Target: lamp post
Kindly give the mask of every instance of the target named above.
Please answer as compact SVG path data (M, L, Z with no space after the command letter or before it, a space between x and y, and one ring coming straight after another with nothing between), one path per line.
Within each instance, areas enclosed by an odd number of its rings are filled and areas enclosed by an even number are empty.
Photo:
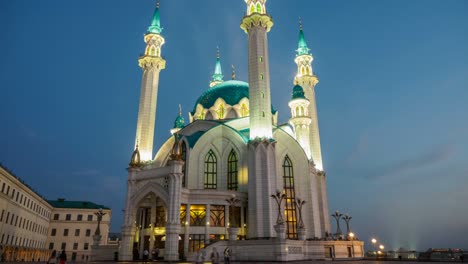
M347 214L346 214L341 218L345 221L347 229L346 235L347 233L347 238L349 239L350 230L349 225L349 223L352 218L352 217Z
M380 244L382 245L379 245L380 250L383 256L381 257L385 257L384 254L385 256L384 247L385 249L384 245Z
M377 240L374 238L372 238L371 241L373 245L374 253L374 254L376 257L377 258L376 246Z
M278 215L276 223L277 225L285 223L284 222L282 217L281 208L282 200L286 198L286 194L285 193L278 190L277 189L276 193L271 195L272 198L275 199L276 202L278 207Z
M342 235L342 231L341 231L339 222L340 218L344 215L338 212L340 211L335 211L331 216L335 218L337 225L337 227L336 236L341 237Z

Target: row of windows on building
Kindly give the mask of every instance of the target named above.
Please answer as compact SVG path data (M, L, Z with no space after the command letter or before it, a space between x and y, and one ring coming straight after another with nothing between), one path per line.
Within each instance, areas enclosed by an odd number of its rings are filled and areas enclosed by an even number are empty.
M79 250L79 243L74 242L72 248L67 248L67 243L63 242L60 245L60 249L63 250ZM83 249L81 250L89 250L89 243L87 242L85 243L83 243L81 248ZM50 243L49 244L49 249L54 249L55 245L56 244L52 242Z
M68 221L72 221L72 215L70 214L66 214L65 216L65 220ZM82 214L78 214L76 218L76 221L83 221L83 216ZM55 213L53 217L53 220L60 220L60 214ZM93 221L93 216L92 214L88 214L87 217L87 221Z
M27 219L9 212L10 211L5 211L3 208L0 217L0 222L3 222L10 225L21 228L26 230L44 235L47 235L47 227L38 224Z
M218 185L217 180L218 176L217 167L217 158L213 150L210 149L205 156L204 165L204 189L217 189ZM238 189L238 157L236 152L232 149L228 156L227 165L228 163L227 180L227 189L237 191Z
M50 236L56 236L57 234L57 229L52 227ZM80 236L81 231L79 230L81 229L75 229L74 236L76 237ZM91 231L90 229L86 229L85 231L85 235L86 237L90 237L91 235ZM64 229L63 232L63 236L69 236L69 229Z
M27 238L20 237L12 235L6 234L2 234L2 236L0 242L1 245L6 245L19 246L33 248L42 248L46 245L44 241L39 241Z
M50 211L49 211L39 204L21 193L20 191L15 189L9 185L4 182L3 181L1 192L11 197L11 199L29 209L42 216L49 218L51 213Z

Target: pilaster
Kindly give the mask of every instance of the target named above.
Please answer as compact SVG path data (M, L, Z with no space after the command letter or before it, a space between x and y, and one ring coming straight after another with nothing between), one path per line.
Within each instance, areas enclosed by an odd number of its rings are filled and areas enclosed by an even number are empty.
M179 236L181 228L180 221L180 208L181 186L182 169L184 162L181 160L171 160L167 163L170 168L169 179L169 188L168 192L170 193L168 207L168 215L166 227L166 233L165 252L164 259L167 261L174 261L179 260L179 255L178 251L179 245Z

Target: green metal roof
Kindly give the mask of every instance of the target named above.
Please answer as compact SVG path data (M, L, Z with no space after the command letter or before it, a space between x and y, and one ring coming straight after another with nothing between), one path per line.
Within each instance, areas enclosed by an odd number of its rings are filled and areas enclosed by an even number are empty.
M248 83L242 81L234 80L229 80L222 83L218 84L207 90L199 97L195 104L192 114L195 114L197 105L200 104L205 108L208 109L213 106L217 99L221 98L228 104L232 106L238 104L241 99L245 98L249 98L249 87ZM274 113L276 112L272 105L271 111Z
M296 51L298 56L303 55L309 55L310 53L309 54L310 49L308 47L305 39L304 34L302 29L300 29L299 35L298 48Z
M185 125L185 121L183 117L179 115L175 120L174 124L174 128L183 128Z
M293 87L292 100L297 99L306 99L304 93L304 91L302 87L298 85L297 85Z
M218 55L216 62L214 74L212 76L212 81L223 81L223 76L220 61L220 59Z
M154 12L150 27L148 29L148 33L152 33L159 34L161 33L163 28L161 27L160 23L159 6L157 6Z
M109 209L111 208L88 201L67 201L64 199L59 199L57 200L47 200L47 202L51 205L56 208L63 208L82 209Z

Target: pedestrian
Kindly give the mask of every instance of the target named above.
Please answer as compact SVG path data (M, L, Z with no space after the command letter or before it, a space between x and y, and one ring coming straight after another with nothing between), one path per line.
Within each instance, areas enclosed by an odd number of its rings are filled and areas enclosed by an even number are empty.
M143 260L146 261L147 261L149 257L149 253L148 249L144 249L143 254Z
M219 262L219 253L217 251L216 247L213 247L213 250L211 254L210 258L213 264L218 264Z
M230 264L231 249L228 247L226 247L224 251L224 263L226 264Z
M57 263L57 254L56 250L53 250L53 251L50 257L47 262L47 264L53 264Z
M59 257L59 263L62 264L66 264L67 258L67 254L66 256L65 250L62 250L62 252Z
M195 263L198 264L202 264L203 262L202 258L202 254L199 248L196 253L195 259Z

